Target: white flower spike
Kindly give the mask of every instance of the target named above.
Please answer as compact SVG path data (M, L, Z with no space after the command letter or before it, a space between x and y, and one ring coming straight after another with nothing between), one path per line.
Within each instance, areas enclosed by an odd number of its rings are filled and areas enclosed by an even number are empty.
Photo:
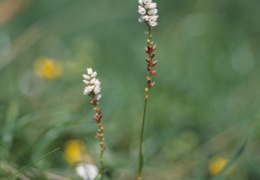
M152 0L138 0L140 6L138 6L138 11L141 16L140 17L138 20L140 23L144 23L151 27L154 27L158 25L157 21L158 17L157 12L159 11L155 8L157 8L157 4L152 2Z
M101 95L99 94L101 90L101 82L96 78L97 74L97 72L92 70L92 68L87 68L87 74L83 74L84 81L83 79L83 81L86 85L86 86L83 92L84 95L91 95L98 100L101 98Z

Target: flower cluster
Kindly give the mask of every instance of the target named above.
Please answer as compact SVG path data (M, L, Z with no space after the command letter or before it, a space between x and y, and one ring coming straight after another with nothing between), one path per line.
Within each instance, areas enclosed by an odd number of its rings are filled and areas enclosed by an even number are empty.
M83 78L84 78L83 82L87 85L84 90L83 93L84 95L88 95L93 97L94 99L99 100L101 97L101 95L99 94L101 90L100 84L101 86L101 84L99 80L95 78L97 74L97 71L93 72L92 68L87 68L87 74L83 74Z
M106 148L106 147L104 144L104 132L105 130L102 124L102 114L101 107L98 107L99 101L101 97L101 94L99 94L101 90L101 86L100 88L101 82L95 77L97 76L97 72L95 71L93 72L92 68L87 68L87 74L83 74L83 78L84 78L83 82L87 85L84 90L83 93L84 95L88 95L92 97L92 99L90 102L94 107L95 112L94 119L96 120L98 128L98 132L96 133L96 137L99 138L99 144L103 152Z
M139 12L141 16L140 15L139 21L140 23L144 23L151 27L157 26L159 24L156 22L159 16L157 14L158 10L156 9L157 5L157 4L152 2L152 0L139 0L139 5L141 6L138 6L138 12Z

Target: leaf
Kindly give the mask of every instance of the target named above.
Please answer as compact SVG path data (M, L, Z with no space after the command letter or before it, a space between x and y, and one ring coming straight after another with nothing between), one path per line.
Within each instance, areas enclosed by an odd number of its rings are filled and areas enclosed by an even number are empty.
M256 124L253 124L255 125L251 127L248 132L243 143L240 148L239 148L231 159L222 169L212 180L222 180L224 179L224 175L229 168L235 163L245 150L247 146L249 140L254 130Z

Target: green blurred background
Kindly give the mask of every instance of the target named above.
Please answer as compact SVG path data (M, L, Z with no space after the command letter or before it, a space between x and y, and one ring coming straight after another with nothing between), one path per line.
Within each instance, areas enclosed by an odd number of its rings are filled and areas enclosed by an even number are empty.
M105 154L106 179L119 180L136 179L138 149L146 75L145 48L146 44L145 25L138 23L137 1L101 0L1 0L0 6L0 179L7 177L36 159L59 147L60 150L44 158L25 170L24 175L20 174L13 179L79 179L74 168L79 161L98 165L99 147L95 135L97 128L93 116L94 112L87 96L83 96L84 85L82 76L87 67L91 67L98 72L98 77L102 83L102 98L100 103L103 111L105 131L105 143L107 147ZM210 179L233 155L242 143L252 122L260 119L260 63L260 26L259 15L260 1L228 0L209 1L197 0L158 0L159 25L152 30L154 43L157 44L156 57L159 61L157 66L156 85L152 88L148 105L145 133L144 164L143 174L145 180L199 180ZM256 126L254 133L244 153L224 177L229 180L260 180L260 128ZM81 149L79 158L77 148Z

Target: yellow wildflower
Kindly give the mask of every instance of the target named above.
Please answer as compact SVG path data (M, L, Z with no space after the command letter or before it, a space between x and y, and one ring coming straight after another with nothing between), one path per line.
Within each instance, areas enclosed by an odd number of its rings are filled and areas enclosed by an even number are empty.
M211 159L209 163L209 171L212 176L214 176L220 172L223 167L227 164L228 160L224 158L220 157L216 157L212 159Z
M34 66L36 73L41 77L47 79L54 79L60 76L62 72L62 68L61 63L57 60L52 59L44 57L41 57L36 59Z
M65 144L65 159L69 162L67 163L72 164L82 161L82 156L81 158L82 154L83 148L79 140L68 140Z

